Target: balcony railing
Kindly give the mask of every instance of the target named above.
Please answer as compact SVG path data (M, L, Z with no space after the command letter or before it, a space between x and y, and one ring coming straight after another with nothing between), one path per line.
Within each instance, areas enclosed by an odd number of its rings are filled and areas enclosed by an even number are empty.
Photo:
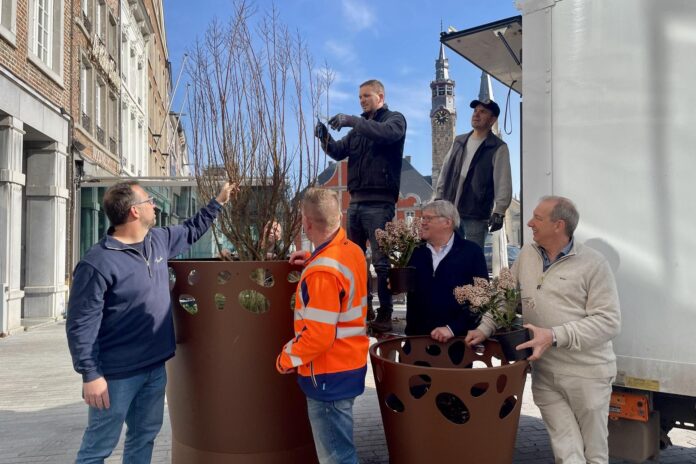
M118 154L118 149L117 142L113 137L109 137L109 148L112 154Z
M90 20L86 12L82 10L82 21L85 28L88 32L90 35L92 32L92 25Z
M96 133L97 139L103 146L105 143L105 133L103 129L101 127L97 126L96 127Z
M83 112L81 118L82 126L86 131L91 132L91 120L89 116Z

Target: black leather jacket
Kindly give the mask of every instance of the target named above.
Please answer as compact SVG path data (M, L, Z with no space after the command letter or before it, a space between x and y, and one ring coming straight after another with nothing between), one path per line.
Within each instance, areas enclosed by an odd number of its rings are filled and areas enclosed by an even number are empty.
M345 137L337 141L330 138L324 149L328 156L339 162L348 157L348 190L351 196L351 203L374 201L397 202L399 194L401 169L406 129L406 120L402 114L389 110L386 104L369 120L366 113Z

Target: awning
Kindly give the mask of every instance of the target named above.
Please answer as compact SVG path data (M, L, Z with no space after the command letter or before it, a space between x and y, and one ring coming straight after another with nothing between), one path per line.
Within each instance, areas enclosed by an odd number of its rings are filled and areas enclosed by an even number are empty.
M522 16L516 16L466 30L442 34L440 39L442 43L500 82L514 90L521 95L522 91Z

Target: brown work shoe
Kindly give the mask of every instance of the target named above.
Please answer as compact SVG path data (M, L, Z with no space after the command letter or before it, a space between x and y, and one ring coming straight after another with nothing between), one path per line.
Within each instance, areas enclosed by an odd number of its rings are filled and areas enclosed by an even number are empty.
M381 313L378 312L376 319L370 323L370 327L372 331L377 333L388 332L392 330L391 313L387 314Z

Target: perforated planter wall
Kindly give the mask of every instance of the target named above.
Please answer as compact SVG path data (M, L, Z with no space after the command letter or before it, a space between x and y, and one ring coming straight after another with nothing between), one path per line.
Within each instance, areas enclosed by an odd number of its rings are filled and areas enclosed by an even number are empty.
M306 400L298 386L294 375L281 375L276 372L275 360L282 347L293 335L291 302L299 273L284 262L171 261L170 266L170 285L172 293L177 344L176 356L166 364L169 377L167 392L168 405L172 426L172 463L177 464L260 464L317 463L306 407Z
M478 353L466 346L460 337L443 344L434 341L429 337L401 337L376 343L370 348L370 353L391 464L442 462L501 464L512 462L528 362L523 360L507 365L497 342L486 341L484 351ZM503 359L501 366L493 367L493 358Z

